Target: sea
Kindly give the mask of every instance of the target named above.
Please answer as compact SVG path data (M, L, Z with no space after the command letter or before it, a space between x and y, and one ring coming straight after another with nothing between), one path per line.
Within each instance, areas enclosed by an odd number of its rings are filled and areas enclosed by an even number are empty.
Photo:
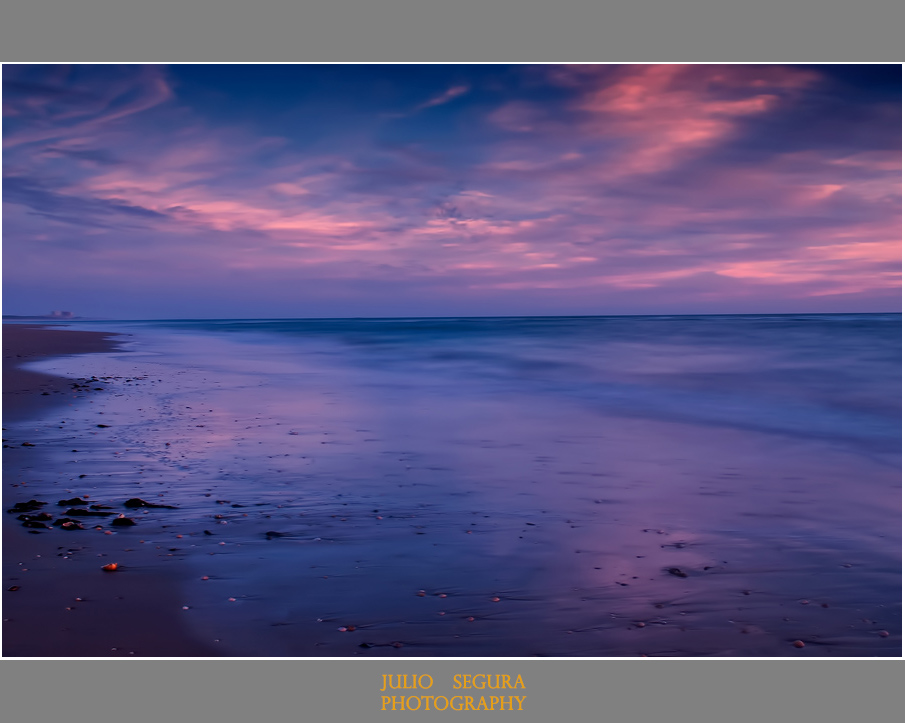
M159 544L161 569L176 575L190 629L229 656L300 657L408 656L517 657L729 656L897 656L901 654L901 338L901 314L752 315L97 321L63 325L124 335L118 351L43 360L28 367L76 380L67 405L24 423L36 443L51 451L25 473L34 492L76 494L111 503L136 496L178 508L144 508L138 525L115 534Z

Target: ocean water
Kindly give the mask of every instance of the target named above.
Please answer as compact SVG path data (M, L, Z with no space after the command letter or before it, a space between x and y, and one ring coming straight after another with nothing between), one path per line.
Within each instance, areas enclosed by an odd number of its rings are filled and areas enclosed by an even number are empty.
M159 564L178 572L193 635L221 646L223 654L276 656L457 655L465 656L792 655L797 638L815 655L898 655L901 648L901 316L897 314L818 315L85 322L70 326L130 334L122 352L43 361L33 368L97 382L51 418L31 420L32 436L51 452L26 472L31 490L67 490L101 500L152 496L180 509L147 511L137 527L116 534L179 543Z

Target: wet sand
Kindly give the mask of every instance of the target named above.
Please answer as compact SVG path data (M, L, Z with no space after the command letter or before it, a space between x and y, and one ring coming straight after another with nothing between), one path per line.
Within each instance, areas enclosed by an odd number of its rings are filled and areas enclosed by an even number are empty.
M459 388L455 397L412 378L335 377L335 359L303 371L259 349L204 339L204 351L246 373L160 364L154 357L125 354L83 357L67 366L81 370L69 406L6 430L4 507L36 497L56 516L68 509L56 500L78 496L136 519L136 527L113 528L110 518L85 518L85 530L28 530L11 514L4 514L4 654L14 656L333 656L337 657L504 656L899 656L901 652L897 507L901 494L895 454L865 456L843 446L710 426L610 416L549 400L519 400L498 386L496 397ZM132 496L178 509L124 507Z
M117 541L85 524L87 530L67 532L57 529L38 535L23 527L15 514L6 513L3 520L3 656L14 657L204 656L217 654L187 634L178 615L177 577L160 570L147 570L143 575L135 572L149 566L147 556L134 555L131 564L113 574L101 570L102 565L122 551ZM68 355L107 352L117 348L117 337L103 332L74 331L27 325L3 324L3 413L4 433L3 494L4 509L33 497L22 477L40 459L45 450L20 446L28 440L29 421L80 403L81 394L72 390L73 380L20 368L21 364L40 359ZM67 509L50 500L44 509L58 518Z

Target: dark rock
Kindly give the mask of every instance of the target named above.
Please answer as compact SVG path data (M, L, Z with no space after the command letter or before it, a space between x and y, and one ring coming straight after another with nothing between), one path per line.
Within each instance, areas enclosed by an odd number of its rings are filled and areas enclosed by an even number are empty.
M280 532L274 531L268 531L264 534L268 540L276 538L284 537L286 535Z
M93 504L89 506L89 509L96 510L107 510L114 509L111 507L106 505L98 504Z
M34 511L39 509L48 503L32 499L24 502L15 503L12 508L6 510L11 513L20 513Z
M111 425L101 424L97 424L99 425L95 425L99 428L109 428L110 426Z
M69 531L74 530L84 530L85 528L78 521L72 520L67 520L59 525L61 529Z
M49 521L53 519L53 516L45 512L42 512L35 515L22 514L16 518L22 521Z
M116 518L111 521L111 525L116 526L132 526L136 524L136 523L133 519L126 517L123 515Z
M56 520L53 524L55 526L61 526L64 524L69 522L79 524L80 521L65 517L61 517Z
M97 511L81 508L72 508L67 510L64 514L79 517L94 516L103 517L110 516L113 512L107 512Z
M139 498L131 498L124 503L124 506L130 508L138 508L142 507L153 508L158 508L177 509L176 507L168 505L159 504L148 502Z
M32 520L27 520L23 522L23 527L39 529L51 529L43 522Z
M688 577L687 573L682 570L678 568L668 568L667 571L670 574L682 578L686 578Z
M56 503L60 506L70 506L75 505L84 504L86 500L78 497L68 499L60 500Z
M203 534L210 536L214 535L213 534L211 531L207 530L203 530Z
M32 447L36 446L32 443L28 442L23 442L21 445L21 446L26 447Z

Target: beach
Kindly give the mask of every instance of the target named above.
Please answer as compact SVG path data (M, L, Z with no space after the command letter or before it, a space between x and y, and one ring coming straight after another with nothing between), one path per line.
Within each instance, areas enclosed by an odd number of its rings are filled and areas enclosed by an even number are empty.
M186 637L176 611L175 577L157 571L124 579L97 574L106 558L121 550L115 541L103 535L92 535L91 539L59 539L62 535L28 534L11 513L6 515L3 527L4 572L3 629L3 656L92 657L135 655L137 649L147 656L195 656L212 654L202 645ZM24 369L19 365L38 359L110 351L116 348L116 338L106 333L17 324L3 324L3 402L4 436L15 431L27 437L27 420L59 413L78 402L80 395L71 388L74 380ZM28 470L33 461L23 456L10 458L16 453L4 443L4 505L7 509L22 497L28 497L28 486L19 475ZM38 448L26 448L29 453L41 454ZM65 510L57 505L54 513Z
M4 510L35 498L56 518L72 508L111 514L78 518L85 529L24 528L16 513L4 513L4 656L392 657L899 656L901 651L901 493L898 397L887 388L896 381L898 314L814 317L193 322L80 325L78 331L4 325ZM134 527L111 524L119 514L136 521Z

